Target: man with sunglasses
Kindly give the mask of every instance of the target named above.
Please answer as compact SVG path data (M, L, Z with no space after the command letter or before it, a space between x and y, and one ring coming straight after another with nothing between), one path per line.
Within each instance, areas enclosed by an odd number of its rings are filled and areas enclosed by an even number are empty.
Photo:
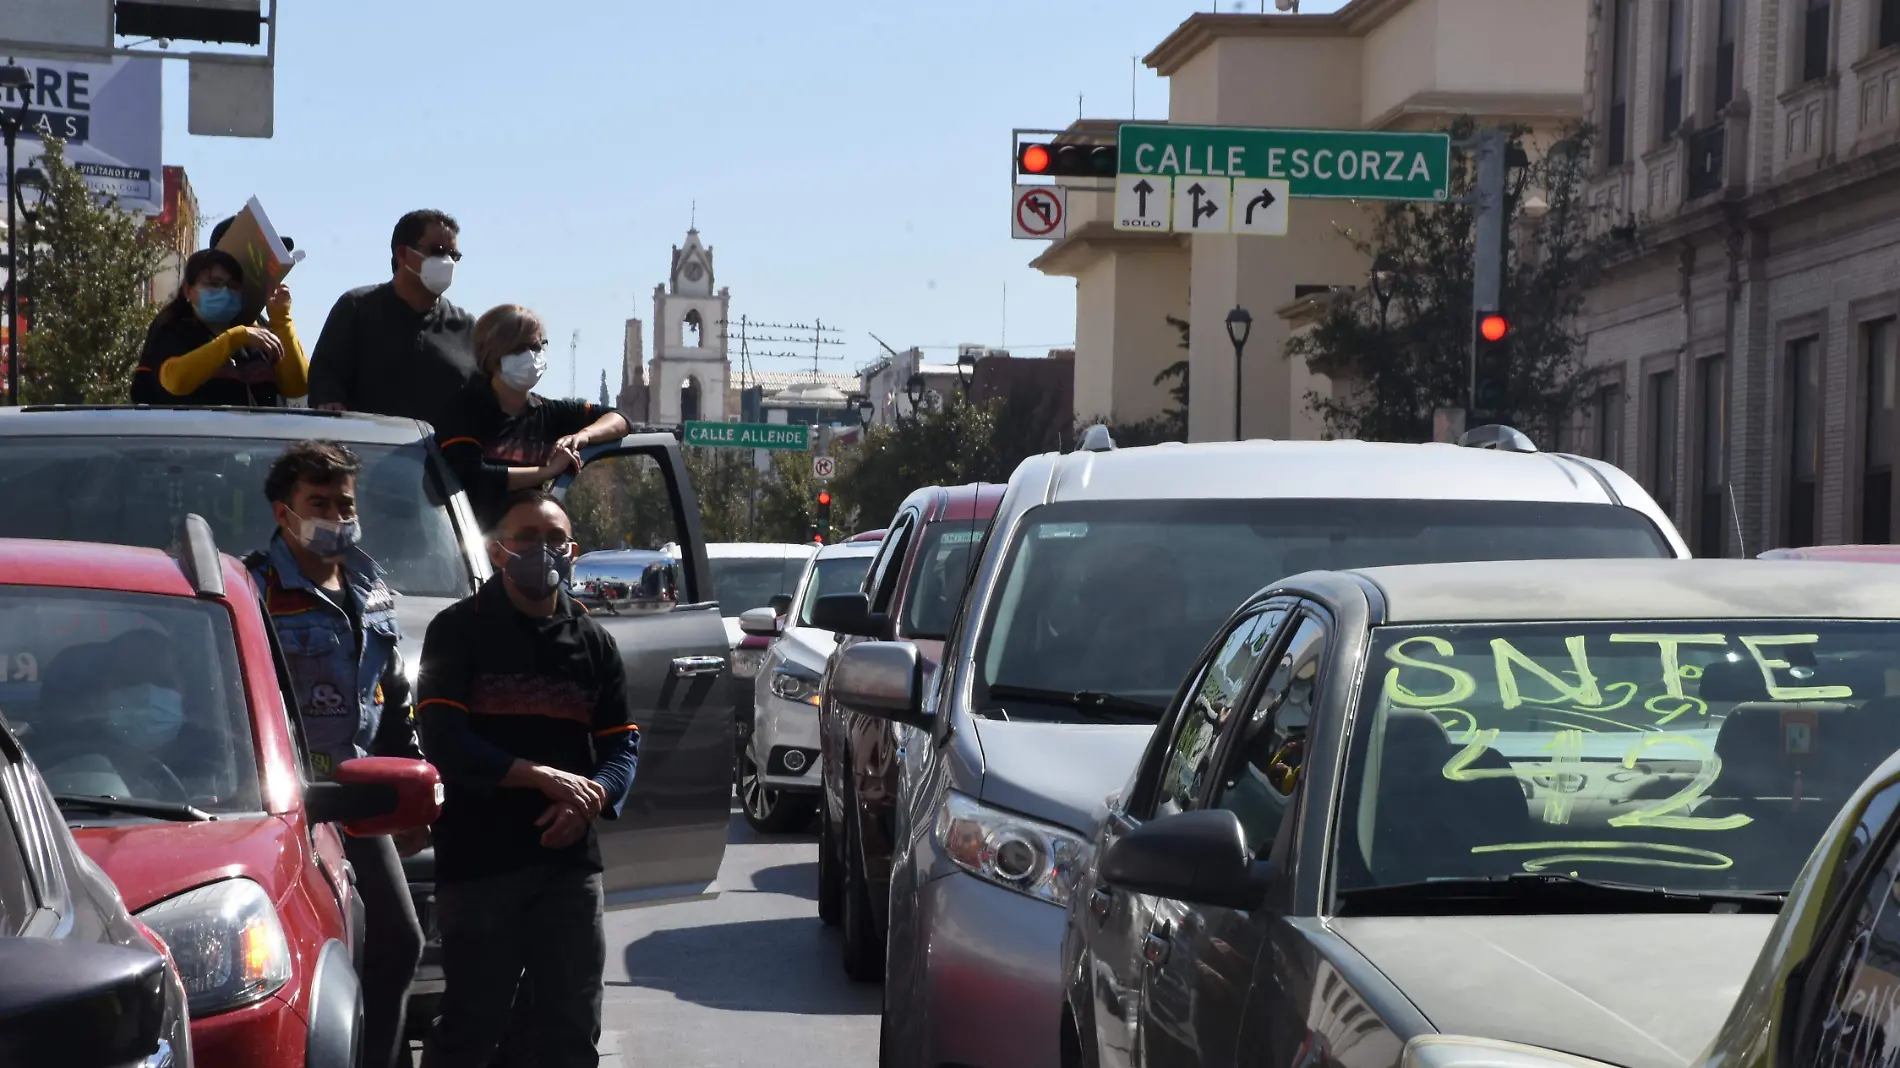
M471 342L474 317L445 298L461 255L458 244L459 226L451 216L431 209L406 213L396 224L391 238L391 281L349 291L336 301L310 360L309 402L313 407L410 417L434 424L451 398L476 374Z
M629 719L625 671L614 640L564 592L576 549L570 521L558 500L536 487L515 491L503 502L488 551L498 573L475 594L438 614L427 629L418 684L418 714L424 749L441 774L447 793L435 828L436 912L446 985L439 1017L425 1045L423 1068L487 1064L508 1031L519 987L527 1039L541 1068L596 1067L605 956L600 852L593 821L617 817L634 781L639 734Z

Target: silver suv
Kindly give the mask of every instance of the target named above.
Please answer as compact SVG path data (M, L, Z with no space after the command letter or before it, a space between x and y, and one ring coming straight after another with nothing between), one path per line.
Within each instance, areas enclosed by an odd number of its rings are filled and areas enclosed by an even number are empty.
M1626 473L1596 460L1534 452L1518 434L1493 434L1506 448L1335 442L1253 442L1117 449L1095 430L1081 452L1025 460L1011 478L937 671L926 677L915 649L905 642L861 642L838 656L827 682L839 703L903 723L886 960L883 1064L903 1068L955 1063L995 1068L1063 1063L1057 1039L1063 1001L1060 951L1066 904L1110 792L1123 786L1186 673L1238 604L1276 578L1305 571L1423 562L1594 557L1688 557L1686 545L1658 505Z

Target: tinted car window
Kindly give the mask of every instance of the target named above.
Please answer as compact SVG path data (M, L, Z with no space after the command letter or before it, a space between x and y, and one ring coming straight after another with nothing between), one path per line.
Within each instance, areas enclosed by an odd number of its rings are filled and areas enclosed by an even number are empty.
M1411 563L1530 558L1668 557L1669 546L1644 516L1623 507L1484 501L1324 500L1061 502L1033 509L1024 517L979 641L983 685L1065 692L1103 692L1164 707L1205 642L1241 600L1274 580L1303 571ZM1037 710L1024 706L1010 715L1073 716L1066 704Z
M1891 1030L1900 1002L1900 901L1900 850L1889 850L1858 901L1848 904L1849 917L1842 950L1830 969L1818 969L1814 980L1827 984L1818 1000L1816 1026L1802 1030L1802 1042L1809 1047L1794 1062L1802 1068L1871 1068L1892 1063L1900 1037Z
M0 650L6 650L6 681L0 684L0 706L53 793L189 803L212 813L256 812L261 807L255 751L229 614L221 605L179 597L35 587L0 587Z
M966 525L936 524L927 528L919 546L903 600L902 637L940 639L945 638L957 607L967 586L984 530Z
M1340 864L1339 889L1547 870L1689 890L1785 892L1843 804L1885 756L1900 748L1900 696L1890 696L1890 679L1900 680L1900 623L1775 619L1385 627L1375 632L1350 748L1338 836L1350 862Z
M37 896L16 825L20 815L14 811L15 801L10 791L0 787L0 797L5 803L0 809L0 937L10 937L18 934L37 905ZM0 752L0 774L12 778L15 768L7 763L4 752Z
M811 610L820 596L860 591L872 559L869 555L858 557L842 557L818 560L813 565L813 574L806 587L802 604L798 607L798 626L811 626Z
M1242 621L1227 637L1201 677L1178 718L1178 726L1158 785L1155 815L1163 816L1194 808L1215 755L1214 744L1231 715L1252 668L1271 641L1281 612L1259 613Z
M714 557L709 562L722 617L735 617L751 609L767 606L773 596L793 593L805 561L776 558L752 558Z
M103 542L162 548L172 545L177 523L185 513L199 513L211 524L219 547L238 556L265 546L276 526L263 492L264 475L288 443L268 440L138 437L114 439L76 438L11 438L6 445L7 463L0 466L0 537ZM472 592L470 572L423 442L397 446L351 445L365 465L355 488L365 550L387 570L390 583L400 594L458 598Z
M1323 627L1310 617L1302 620L1239 730L1233 755L1224 759L1227 767L1213 805L1235 812L1245 829L1247 841L1257 859L1265 859L1283 820L1303 767L1306 738L1318 693L1319 672L1325 647Z

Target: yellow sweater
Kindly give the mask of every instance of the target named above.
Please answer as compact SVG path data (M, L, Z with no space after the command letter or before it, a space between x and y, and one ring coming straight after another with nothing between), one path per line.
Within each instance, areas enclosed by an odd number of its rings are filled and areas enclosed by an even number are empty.
M187 396L197 391L245 346L247 329L234 326L216 335L212 341L190 352L166 361L159 369L158 377L161 386L174 396ZM297 336L288 308L283 315L271 319L267 329L283 344L284 356L275 365L275 383L280 394L287 398L307 395L308 360Z

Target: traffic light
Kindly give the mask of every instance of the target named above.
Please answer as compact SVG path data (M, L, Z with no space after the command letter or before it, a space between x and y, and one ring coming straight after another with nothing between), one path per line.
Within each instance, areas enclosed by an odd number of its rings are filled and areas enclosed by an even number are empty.
M1017 149L1017 174L1044 177L1088 177L1115 178L1118 169L1117 148L1113 145L1090 145L1031 142L1020 144Z
M829 515L832 498L828 491L821 490L817 495L816 500L817 506L815 526L818 542L823 543L828 540L831 530Z
M1476 341L1473 407L1477 415L1491 421L1502 421L1510 415L1506 410L1510 372L1509 351L1511 324L1502 314L1485 313L1480 316Z

